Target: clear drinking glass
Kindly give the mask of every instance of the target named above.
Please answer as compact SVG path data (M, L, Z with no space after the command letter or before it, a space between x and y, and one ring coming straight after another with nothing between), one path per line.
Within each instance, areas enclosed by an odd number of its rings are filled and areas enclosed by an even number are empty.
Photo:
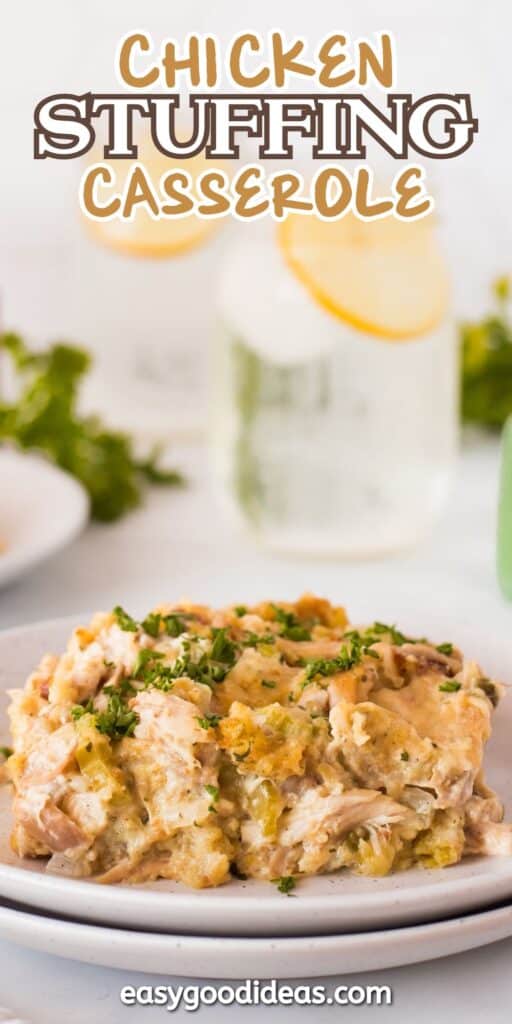
M350 557L374 556L414 544L432 526L447 496L457 447L458 400L456 331L449 313L430 331L412 339L386 340L352 326L327 312L289 268L271 234L261 237L250 230L231 250L221 274L218 297L219 318L213 366L213 463L221 492L232 513L271 547L283 551Z

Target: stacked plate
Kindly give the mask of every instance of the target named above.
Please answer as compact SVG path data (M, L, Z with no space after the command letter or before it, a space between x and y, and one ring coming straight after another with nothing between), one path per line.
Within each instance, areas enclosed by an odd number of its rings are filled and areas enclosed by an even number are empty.
M216 890L190 891L177 884L163 881L141 886L101 886L94 882L60 878L46 873L44 862L17 860L9 846L11 792L7 786L0 790L0 935L21 945L90 963L170 975L231 979L313 977L391 967L453 954L512 935L512 858L466 858L461 864L441 872L413 870L379 880L343 874L305 879L289 897L267 883L235 881ZM68 620L0 634L0 743L7 734L5 718L6 689L21 684L44 651L61 649L73 623ZM512 798L512 777L507 769L512 710L505 701L496 718L495 732L487 754L490 780L501 794Z

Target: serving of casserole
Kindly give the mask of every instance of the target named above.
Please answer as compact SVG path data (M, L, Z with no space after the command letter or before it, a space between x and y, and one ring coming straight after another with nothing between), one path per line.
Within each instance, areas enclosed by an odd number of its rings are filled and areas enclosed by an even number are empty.
M512 827L502 823L502 803L483 781L482 764L492 713L504 689L450 643L407 637L394 625L349 626L344 610L308 593L295 603L273 602L215 610L186 602L161 606L137 622L119 606L73 632L64 654L46 654L23 688L10 691L12 750L5 767L14 788L12 846L19 857L48 858L48 871L109 882L141 882L166 877L197 888L221 885L233 877L269 879L288 893L300 876L348 870L377 877L414 866L442 867L457 863L466 854L512 854Z

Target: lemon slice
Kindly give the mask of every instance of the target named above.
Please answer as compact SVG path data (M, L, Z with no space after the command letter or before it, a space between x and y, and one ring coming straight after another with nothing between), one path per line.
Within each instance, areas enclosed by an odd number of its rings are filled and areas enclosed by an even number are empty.
M207 241L220 225L216 218L202 219L193 213L182 217L153 219L142 203L135 211L133 219L127 222L117 218L109 220L96 220L84 218L88 231L96 241L108 247L136 257L165 258L180 254ZM201 154L188 160L176 160L166 157L154 148L142 150L139 160L146 170L154 189L158 190L158 184L163 173L180 170L189 172L193 182L206 170L210 169L205 157ZM115 174L115 194L121 192L136 161L125 160L106 161Z
M293 214L278 226L278 241L288 266L319 304L339 319L362 331L390 340L407 340L426 333L438 326L446 311L449 291L446 269L440 253L431 218L406 222L390 217L372 221L361 221L352 214L336 221L323 221L316 217Z

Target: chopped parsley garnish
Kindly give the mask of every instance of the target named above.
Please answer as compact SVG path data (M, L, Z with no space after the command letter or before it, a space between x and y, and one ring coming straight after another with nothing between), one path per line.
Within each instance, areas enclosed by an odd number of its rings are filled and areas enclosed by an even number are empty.
M403 762L405 762L409 761L410 757L409 753L405 750L404 749L401 753L400 757Z
M73 720L76 721L82 717L87 714L94 714L94 709L93 704L91 699L84 705L76 705L72 708L70 713Z
M103 693L109 694L116 693L124 699L126 699L136 694L137 690L132 684L131 679L121 679L117 685L112 684L108 684L103 687ZM92 706L92 701L87 702Z
M156 639L162 632L173 638L180 637L187 629L187 625L184 617L181 613L174 612L167 615L163 615L157 612L150 612L139 625L121 606L115 606L113 613L121 629L131 632L137 632L140 627L148 635Z
M106 708L102 711L96 711L91 699L84 705L76 705L71 710L71 717L75 722L88 714L93 717L95 726L99 732L107 736L112 740L118 740L126 736L131 736L138 722L138 717L136 713L129 709L124 697L129 694L129 690L124 691L115 687L105 687L103 692L108 694L108 702ZM125 681L132 691L134 690L127 681Z
M292 625L282 631L282 636L287 639L297 642L302 642L311 640L311 631L305 627L300 625Z
M138 722L138 717L136 713L128 708L127 704L123 700L119 693L113 692L108 695L110 696L105 710L95 714L95 719L96 727L100 733L107 735L110 739L117 740L132 735Z
M225 629L213 629L212 634L213 640L210 653L203 651L197 655L197 637L187 637L183 643L183 653L170 665L161 665L161 660L164 656L163 652L148 649L140 651L133 671L133 677L136 681L144 683L145 687L153 686L167 692L177 678L186 677L211 687L224 679L236 660L237 652L236 645L227 637Z
M281 636L287 639L298 642L311 640L311 629L308 629L297 617L293 612L289 612L279 606L272 604L272 608L275 615L275 619L281 626Z
M276 885L279 892L288 895L290 895L296 886L296 882L294 876L282 876L271 881Z
M143 684L143 688L156 687L164 692L168 692L172 688L175 677L175 666L162 665L161 661L164 657L164 653L150 649L142 649L138 653L132 672L131 680ZM132 692L136 692L136 688L132 688Z
M361 641L358 635L354 633L341 649L340 653L337 657L330 659L316 659L307 663L305 676L304 685L311 681L317 676L327 677L342 672L348 671L356 665L360 663L362 655L362 646Z
M273 633L257 634L253 632L248 632L242 641L242 647L258 647L259 645L272 644L275 642L275 636Z
M304 686L316 676L328 676L341 672L347 671L359 664L364 656L368 656L376 659L380 656L377 651L372 650L373 645L381 642L384 637L389 637L390 642L397 646L401 646L406 643L415 643L424 642L406 636L394 626L376 621L373 625L362 631L352 630L345 633L342 641L343 645L339 654L336 658L328 659L320 659L307 663Z
M165 632L172 638L176 638L182 635L187 629L187 625L183 616L178 613L171 613L163 617Z
M239 618L240 618L247 614L247 607L244 605L237 605L234 609L235 615Z
M412 638L407 636L399 630L396 626L376 621L372 625L362 632L354 631L345 635L350 636L358 635L362 644L366 648L382 640L382 638L388 636L391 643L397 646L401 646L406 643L413 643L420 642Z
M219 629L213 628L211 632L212 643L210 652L202 651L198 658L194 656L194 644L198 638L187 638L183 644L183 654L170 668L173 677L186 676L196 681L212 688L215 684L222 682L237 660L237 647L229 637L225 628Z
M450 693L460 691L462 683L454 680L446 680L445 682L439 685L439 691L444 692Z
M345 633L342 642L342 647L340 653L337 657L329 659L317 659L306 663L304 686L317 676L327 677L337 673L348 671L360 663L364 655L377 659L379 655L377 651L372 650L372 646L387 636L394 645L401 646L406 643L413 643L420 642L406 636L394 626L376 621L373 625L362 631L352 630Z
M158 613L149 613L142 622L142 628L146 634L154 638L159 636L162 619L161 615Z
M225 630L213 630L213 644L210 652L203 651L197 656L197 637L186 638L183 642L183 654L175 660L172 665L158 666L153 669L151 679L146 672L145 682L149 685L156 685L163 689L162 680L167 684L180 677L187 677L212 688L215 684L223 681L236 659L236 647L225 635Z
M453 652L453 644L449 643L442 643L436 646L436 650L440 653L447 656L451 656Z
M162 631L172 638L176 638L183 634L187 629L187 625L183 616L178 613L171 613L164 616L157 612L147 614L149 615L142 622L142 629L149 635L156 639Z
M210 713L206 713L205 716L196 716L196 720L203 729L207 729L216 727L219 723L222 716Z
M122 679L117 686L108 685L103 688L103 693L108 696L107 707L101 711L95 710L92 701L74 707L71 712L72 719L77 720L85 714L93 715L97 729L114 740L133 735L138 719L137 713L129 708L128 699L141 690L155 688L165 692L171 690L177 678L186 677L211 687L224 679L237 658L237 647L229 637L226 629L212 629L210 653L197 647L199 638L194 636L185 638L182 644L183 652L172 664L164 664L165 652L143 647L139 650L129 679ZM159 636L162 623L169 635L178 636L187 629L183 618L177 614L163 616L152 612L144 621L142 628L151 636ZM119 606L113 610L120 627L132 633L139 629L138 624ZM202 728L206 729L217 726L221 716L212 714L196 717Z
M231 667L236 660L236 656L237 652L236 647L232 640L227 636L227 632L225 628L217 629L212 629L213 641L210 654L211 660Z
M272 681L264 679L261 680L261 685L266 688L271 689L275 689L276 687L276 683Z
M13 752L12 748L11 748L7 746L0 746L0 756L1 756L5 759L7 759L12 756Z
M212 797L212 801L208 808L209 812L217 813L217 809L215 805L217 803L219 796L219 791L218 787L210 784L206 784L204 788L208 794Z
M163 652L156 651L148 648L139 650L132 671L132 678L144 680L144 670L152 663L163 658L164 656Z
M375 622L369 630L378 635L389 634L392 643L398 646L414 641L401 632L395 625L389 625L379 622Z
M137 632L139 627L137 623L122 607L118 605L113 609L113 613L120 628L124 631L133 632Z

